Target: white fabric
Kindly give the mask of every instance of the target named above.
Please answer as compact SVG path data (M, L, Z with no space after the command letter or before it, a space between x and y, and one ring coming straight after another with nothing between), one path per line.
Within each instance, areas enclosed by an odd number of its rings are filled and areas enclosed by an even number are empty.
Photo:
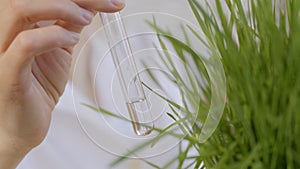
M83 32L81 41L75 51L75 58L81 58L80 63L76 63L77 59L74 59L74 68L73 78L71 77L64 93L53 113L53 118L49 132L44 142L29 153L18 166L17 169L109 169L109 163L118 157L117 156L103 149L89 138L87 134L82 128L81 124L93 124L98 125L97 114L79 103L80 102L95 104L94 97L94 74L100 59L96 57L99 52L103 54L107 49L105 38L92 38L93 34L98 31L101 26L98 16L96 16L91 26L87 27ZM166 13L161 15L167 18L173 16L167 16L166 14L174 15L185 19L190 22L194 22L194 18L185 0L127 0L127 6L122 12L122 16L129 16L135 14L151 20L153 12ZM97 78L96 84L102 87L96 94L99 102L108 109L112 109L114 105L109 99L111 90L106 88L108 84L102 86L110 77L101 77L101 79ZM124 162L117 166L116 169L147 169L152 167L139 160L132 159ZM174 148L165 153L149 158L149 160L159 165L163 164L170 160L178 150ZM130 19L126 25L129 35L142 30L152 30L143 23L134 23L134 19ZM110 137L110 131L103 127L94 131L99 132L98 136L105 135L105 139L115 143L116 148L120 140L116 140L113 134ZM152 45L151 41L141 38L136 44L134 41L134 48L140 48ZM113 71L113 64L105 64L101 68L105 72L109 72ZM174 21L166 19L165 25L171 28ZM124 132L128 132L132 132L132 128L124 128ZM90 41L85 45L90 37ZM78 112L83 113L79 115Z

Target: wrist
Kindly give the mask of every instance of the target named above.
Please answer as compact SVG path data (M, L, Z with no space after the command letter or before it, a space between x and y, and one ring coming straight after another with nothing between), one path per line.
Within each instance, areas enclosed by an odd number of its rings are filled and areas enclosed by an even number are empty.
M20 162L31 149L27 146L20 144L14 139L4 134L0 131L0 168L11 169L13 169L17 167L17 166Z

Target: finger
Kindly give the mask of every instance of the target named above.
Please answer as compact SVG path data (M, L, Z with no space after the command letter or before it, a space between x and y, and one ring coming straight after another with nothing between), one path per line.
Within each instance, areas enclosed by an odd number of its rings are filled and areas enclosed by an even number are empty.
M61 20L58 20L55 24L55 25L59 25L59 26L64 28L69 31L75 32L80 34L82 30L85 27L81 26L75 25L65 22ZM72 47L65 48L63 49L71 54L72 54L73 50L73 45Z
M36 24L35 23L35 28L48 26L53 25L57 25L61 27L66 29L67 30L72 32L81 33L81 32L84 27L85 26L76 25L66 22L62 20L58 20L53 22L48 21L44 22L40 22Z
M75 25L61 20L59 20L55 22L55 25L58 25L66 29L67 30L74 32L80 33L84 27L79 25Z
M32 73L39 83L47 93L50 97L51 96L55 103L57 102L59 97L63 92L64 88L69 76L70 69L72 58L71 54L64 50L65 49L57 48L38 57L35 60L32 67Z
M123 0L96 0L98 1L92 0L73 0L74 2L87 9L89 9L102 12L115 12L120 10L124 8L125 4L125 1Z
M79 35L80 33L83 28L83 26L79 26L70 24L66 22L59 20L60 21L56 21L55 25L57 25L64 28L69 31L78 33ZM63 49L65 50L69 53L72 54L73 50L73 46L66 48ZM35 24L31 27L33 28L37 28L44 27L39 25L41 24L36 23L38 24ZM50 25L45 25L48 26Z
M70 0L16 0L11 0L11 5L4 10L0 12L1 16L6 16L4 17L0 17L1 28L0 41L0 53L6 51L9 46L16 36L22 31L31 28L31 25L38 21L43 20L62 20L71 24L75 25L79 25L83 26L89 24L94 15L94 13L80 7L76 4Z
M17 20L21 19L26 22L32 23L37 22L43 20L56 20L60 19L73 24L85 25L89 24L94 15L93 13L85 9L80 7L75 3L69 0L48 0L44 1L38 0L12 0L11 7L11 14L14 15Z
M57 48L68 48L74 46L79 40L79 34L77 33L71 32L57 25L45 27L24 31L18 35L9 47L6 53L3 57L4 61L9 65L11 65L11 69L17 74L21 72L26 68L29 68L35 56L45 53Z

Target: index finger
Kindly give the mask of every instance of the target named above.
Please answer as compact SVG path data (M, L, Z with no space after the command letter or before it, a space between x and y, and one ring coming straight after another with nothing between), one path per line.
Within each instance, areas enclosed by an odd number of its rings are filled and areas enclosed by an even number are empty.
M42 0L44 1L38 0L12 0L9 13L14 16L16 20L22 20L29 23L34 23L43 20L56 20L60 19L73 24L86 25L88 24L93 16L93 13L85 9L78 6L77 4L70 0Z
M81 6L87 9L91 9L95 11L106 12L115 12L119 11L125 7L125 0L90 0L72 0L76 3L80 6Z

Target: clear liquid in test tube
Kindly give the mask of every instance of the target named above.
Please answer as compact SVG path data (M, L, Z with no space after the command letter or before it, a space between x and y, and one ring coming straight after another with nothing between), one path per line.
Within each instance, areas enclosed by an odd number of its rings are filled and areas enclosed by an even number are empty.
M135 133L140 136L144 136L150 134L154 125L153 124L153 120L151 115L149 102L146 97L139 75L131 47L125 27L123 21L119 12L114 13L99 13L100 17L102 21L110 49L111 54L116 68L118 78L122 89L122 93L125 99L125 103L132 123L133 128Z

